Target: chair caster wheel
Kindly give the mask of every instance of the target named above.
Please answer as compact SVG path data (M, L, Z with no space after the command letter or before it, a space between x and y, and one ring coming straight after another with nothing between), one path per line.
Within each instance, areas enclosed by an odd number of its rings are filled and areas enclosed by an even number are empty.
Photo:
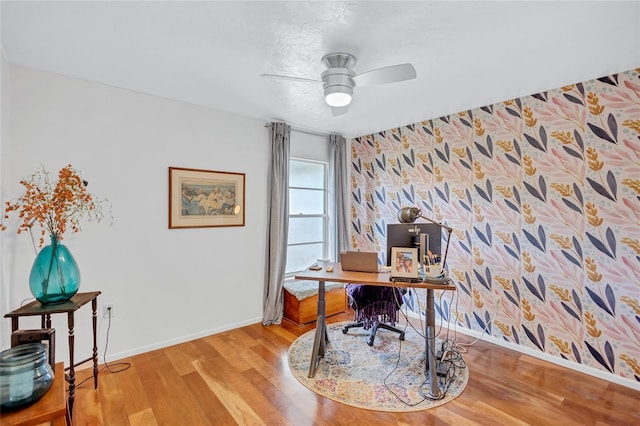
M342 327L342 332L343 334L347 334L348 330L347 326L346 328L345 326L343 329Z
M373 346L374 340L375 339L370 339L367 341L367 345L369 346Z
M402 341L406 340L405 339L405 334L404 332L400 334L399 339Z

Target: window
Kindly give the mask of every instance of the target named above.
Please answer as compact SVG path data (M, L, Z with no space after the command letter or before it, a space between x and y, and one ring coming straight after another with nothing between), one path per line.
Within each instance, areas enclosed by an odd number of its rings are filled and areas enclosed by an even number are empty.
M328 166L323 162L295 159L291 159L289 175L289 232L288 236L286 274L289 276L305 269L319 259L326 259L329 253L328 244L327 170Z

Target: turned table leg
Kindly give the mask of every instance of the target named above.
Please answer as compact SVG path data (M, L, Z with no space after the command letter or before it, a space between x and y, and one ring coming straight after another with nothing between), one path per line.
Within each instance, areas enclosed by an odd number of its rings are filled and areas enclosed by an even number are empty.
M68 312L68 323L69 357L70 361L69 370L68 383L69 381L69 395L68 399L69 403L69 411L72 418L73 414L73 407L75 396L75 371L74 348L75 339L74 332L74 312Z
M98 360L97 337L97 297L92 300L92 312L93 334L93 369L94 385L94 389L98 389Z

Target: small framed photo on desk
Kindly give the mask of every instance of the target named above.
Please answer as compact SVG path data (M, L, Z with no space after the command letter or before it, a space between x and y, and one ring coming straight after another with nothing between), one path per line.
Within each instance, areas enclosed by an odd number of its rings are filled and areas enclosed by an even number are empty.
M418 270L419 266L418 249L416 248L392 247L391 252L391 278L408 278L417 279L420 275Z

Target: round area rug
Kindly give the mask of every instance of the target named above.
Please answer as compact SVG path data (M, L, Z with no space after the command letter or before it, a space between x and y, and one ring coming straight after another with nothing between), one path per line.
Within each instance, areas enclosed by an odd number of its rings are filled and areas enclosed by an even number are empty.
M367 346L368 331L361 328L352 328L344 335L341 329L347 322L332 324L327 326L329 341L325 350L325 355L320 361L314 378L307 378L309 368L315 330L311 330L295 340L289 349L288 357L289 367L296 379L309 389L330 399L355 407L373 410L395 412L406 412L423 410L439 406L452 400L462 393L468 381L469 373L461 359L452 364L447 377L439 377L439 388L444 395L439 399L430 399L428 378L425 372L425 339L409 326L406 330L405 341L400 341L397 333L381 329L377 332L373 346Z

